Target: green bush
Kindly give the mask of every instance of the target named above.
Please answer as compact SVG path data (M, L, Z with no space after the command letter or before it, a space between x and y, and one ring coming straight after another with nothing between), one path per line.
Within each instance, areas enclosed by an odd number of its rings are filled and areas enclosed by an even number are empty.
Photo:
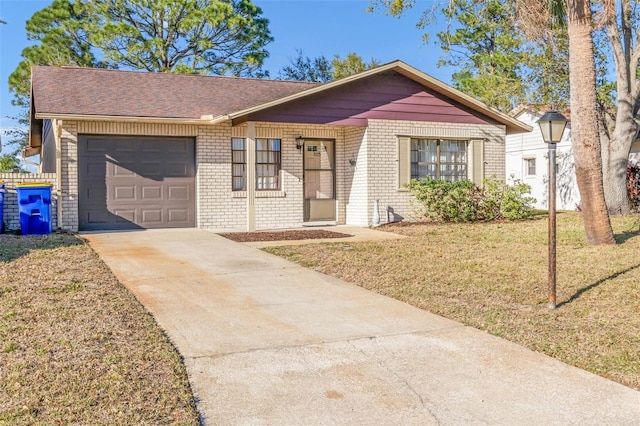
M483 188L478 187L472 182L468 180L452 182L428 178L424 180L412 180L408 186L420 207L420 214L429 220L441 222L454 222L487 221L499 219L520 219L530 217L533 212L528 206L536 201L532 198L525 195L530 192L530 186L520 182L510 186L494 178L483 180Z

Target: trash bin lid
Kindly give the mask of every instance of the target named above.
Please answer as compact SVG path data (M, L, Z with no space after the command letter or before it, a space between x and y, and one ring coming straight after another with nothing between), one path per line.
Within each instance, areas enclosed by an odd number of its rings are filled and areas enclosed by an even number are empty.
M21 187L38 187L47 186L51 187L54 185L50 182L31 182L27 183L19 183L15 185L16 188Z

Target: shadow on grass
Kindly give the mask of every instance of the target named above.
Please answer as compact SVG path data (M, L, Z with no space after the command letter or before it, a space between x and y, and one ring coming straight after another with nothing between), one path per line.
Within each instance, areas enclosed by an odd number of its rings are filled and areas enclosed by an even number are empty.
M614 237L617 244L622 244L626 242L627 240L640 236L640 232L636 231L628 231L617 234L615 234Z
M8 263L28 254L34 250L53 249L61 247L66 247L84 243L75 236L71 234L61 234L54 233L47 235L35 235L23 236L12 234L0 234L0 263Z
M557 304L557 309L565 305L573 302L580 298L583 294L599 286L605 282L609 280L617 278L619 276L632 271L636 269L640 268L640 263L623 270L601 279L594 283L580 289L575 293L567 300Z

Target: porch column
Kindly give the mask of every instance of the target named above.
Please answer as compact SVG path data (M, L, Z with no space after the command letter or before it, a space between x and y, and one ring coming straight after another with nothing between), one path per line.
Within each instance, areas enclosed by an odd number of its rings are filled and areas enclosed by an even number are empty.
M255 201L256 179L255 173L256 169L256 140L255 122L247 122L247 144L246 175L247 207L247 231L251 232L255 231Z

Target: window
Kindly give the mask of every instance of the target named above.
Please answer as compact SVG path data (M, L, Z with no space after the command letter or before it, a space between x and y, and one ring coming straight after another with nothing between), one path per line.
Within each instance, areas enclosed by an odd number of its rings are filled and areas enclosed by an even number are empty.
M423 180L427 177L446 180L453 182L462 180L468 178L467 167L467 140L415 139L411 138L411 179Z
M525 162L525 167L526 175L529 176L535 176L536 174L536 159L534 158L529 158L524 160Z
M246 190L246 163L245 138L232 138L232 190L237 191Z
M281 139L256 139L256 190L280 190L280 185L281 145ZM232 138L232 191L242 191L246 190L246 138Z
M280 190L280 179L279 181L281 158L281 139L256 139L256 189L261 190Z

